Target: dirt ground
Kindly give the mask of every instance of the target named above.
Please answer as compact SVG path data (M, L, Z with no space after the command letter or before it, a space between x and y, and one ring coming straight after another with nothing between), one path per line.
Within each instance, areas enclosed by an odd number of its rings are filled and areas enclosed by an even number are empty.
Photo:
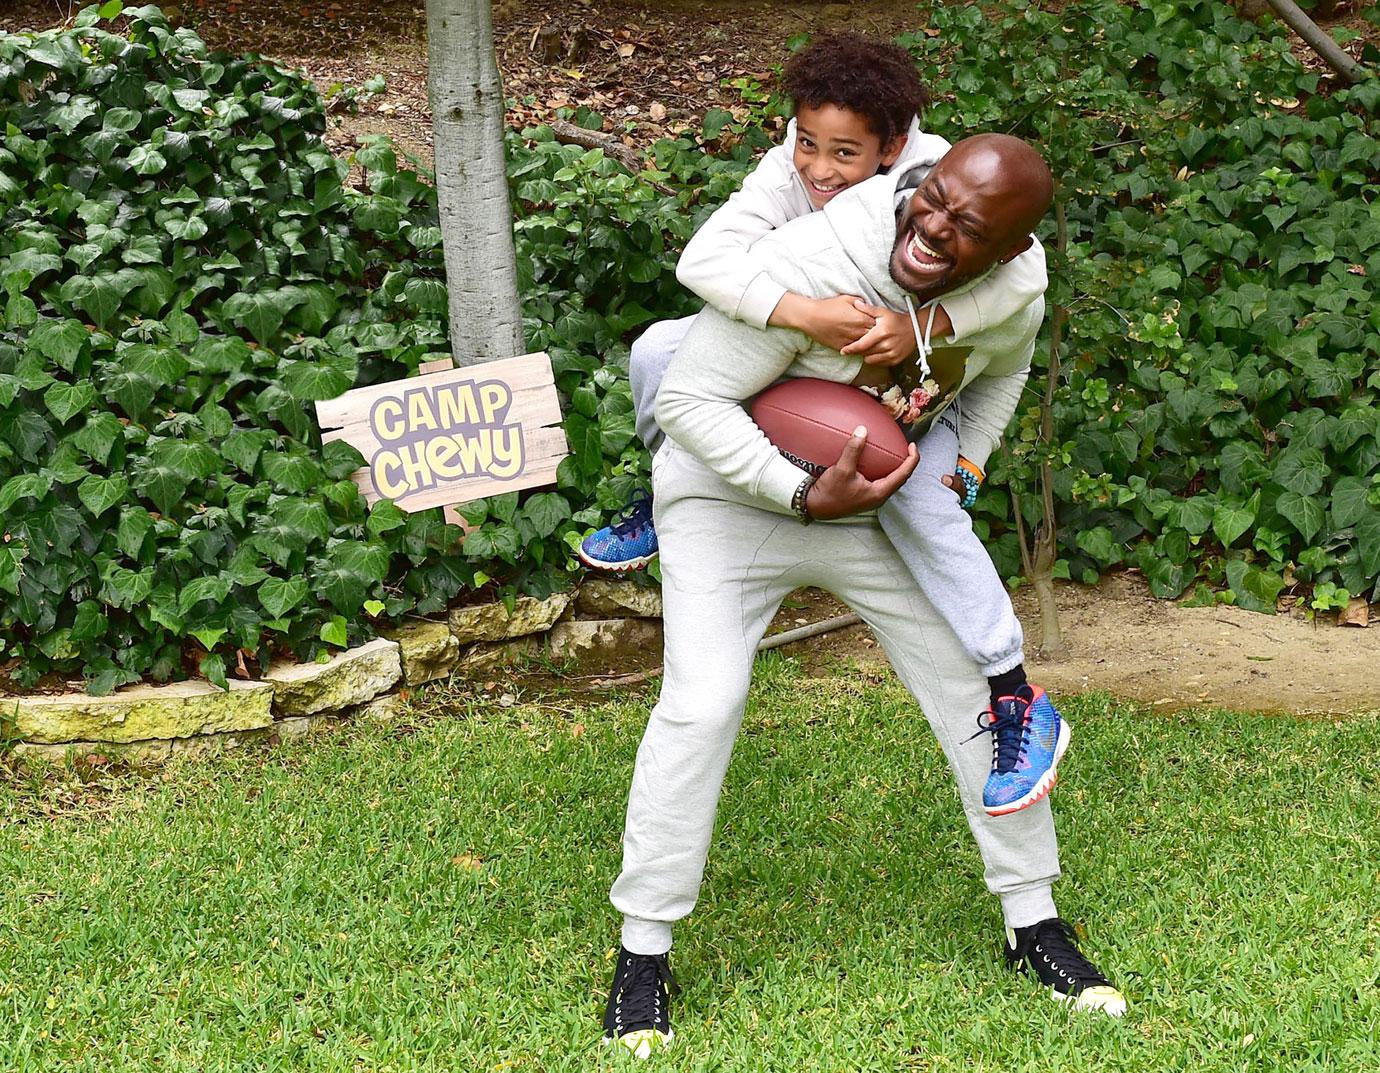
M605 115L605 130L621 132L628 144L645 145L681 125L696 125L709 107L735 108L741 98L724 80L742 78L768 83L791 34L842 27L885 35L925 28L925 13L911 0L835 3L764 0L579 0L557 5L529 0L495 0L495 40L514 127L549 118L558 108L588 106ZM1093 588L1066 584L1057 591L1070 658L1057 663L1032 660L1032 674L1054 692L1100 689L1161 708L1216 705L1242 710L1336 713L1380 709L1380 629L1338 628L1330 615L1311 622L1298 615L1263 616L1228 607L1188 608L1153 598L1135 575L1119 575ZM336 151L348 151L367 133L386 132L429 167L431 142L427 89L424 0L181 0L163 5L172 17L195 27L213 48L257 52L306 71L325 92L337 83L357 86L382 73L387 87L352 115L337 115L328 139ZM787 649L820 668L848 660L876 671L884 660L865 628L853 627ZM0 32L56 27L81 6L73 0L0 0ZM830 597L806 593L792 599L777 620L779 629L844 612ZM1337 4L1334 20L1380 43L1380 33L1359 18L1363 0ZM1030 638L1039 635L1033 595L1026 589L1015 599ZM1310 68L1322 66L1302 45L1295 51Z
M1033 655L1027 664L1030 676L1055 694L1102 690L1167 712L1188 707L1222 707L1240 711L1340 714L1380 710L1380 678L1374 669L1380 656L1380 629L1337 626L1335 615L1321 615L1311 622L1298 613L1267 616L1227 606L1187 607L1151 596L1143 579L1131 573L1106 577L1098 586L1060 584L1057 591L1061 625L1070 657L1054 662ZM785 648L820 673L852 662L865 674L883 669L886 659L865 627L856 626ZM778 617L775 630L848 612L825 593L797 593ZM1033 590L1023 587L1014 598L1031 653L1040 634Z
M668 132L698 125L710 106L742 111L740 92L722 81L744 78L768 85L792 34L840 28L888 36L926 28L926 7L911 0L865 0L857 3L763 0L574 0L559 4L527 0L493 0L495 44L506 94L514 101L507 120L515 128L552 118L558 109L585 106L605 116L604 131L619 134L627 144L645 147ZM213 49L256 52L308 73L326 93L336 84L360 87L373 76L383 75L387 87L352 114L336 115L328 141L336 151L349 151L366 134L385 131L426 167L432 166L432 143L426 85L425 0L170 0L161 5L173 20L194 27ZM0 0L0 32L59 26L85 4L80 0ZM1380 31L1359 17L1368 0L1341 0L1324 26L1344 25L1380 45ZM1301 43L1295 53L1306 66L1325 72L1324 64ZM1347 48L1359 55L1359 40Z

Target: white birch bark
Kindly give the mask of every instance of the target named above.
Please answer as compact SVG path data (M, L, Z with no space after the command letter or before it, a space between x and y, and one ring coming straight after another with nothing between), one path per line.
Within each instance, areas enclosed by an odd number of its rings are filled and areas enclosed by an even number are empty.
M504 100L494 52L490 3L486 0L427 0L428 40L428 94L433 117L437 191L447 279L452 356L459 368L524 353L510 204L504 166L503 134Z

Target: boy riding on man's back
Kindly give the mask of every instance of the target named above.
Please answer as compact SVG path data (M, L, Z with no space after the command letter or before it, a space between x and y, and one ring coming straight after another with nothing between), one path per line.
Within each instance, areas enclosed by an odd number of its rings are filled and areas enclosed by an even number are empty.
M880 173L934 164L950 149L946 139L920 131L918 113L927 98L908 53L896 46L849 34L820 37L787 62L783 83L796 108L784 144L770 150L738 191L696 232L679 261L677 278L725 315L760 328L790 329L864 363L856 383L870 385L892 368L928 370L936 331L952 354L963 355L962 340L1014 316L1041 299L1047 283L1042 247L1030 234L1012 246L992 269L963 279L961 253L974 235L956 234L916 252L945 292L923 307L924 331L912 305L904 314L847 294L818 299L789 292L755 262L751 245L790 220L821 210L843 191ZM1024 809L1049 793L1070 732L1042 689L1027 684L1023 663L1023 633L1004 586L963 508L972 506L988 458L1013 415L1030 368L1028 353L1020 366L969 372L959 356L950 389L920 416L922 469L879 509L879 522L924 591L989 680L991 705L978 716L978 727L993 733L993 760L984 804L995 816ZM662 378L695 317L653 324L632 346L630 372L639 436L654 453L663 439L653 411ZM640 569L657 553L651 498L640 494L616 522L585 539L580 558L589 566L612 570ZM911 394L893 412L903 411L929 394ZM939 412L961 386L961 402ZM919 386L934 388L922 375Z

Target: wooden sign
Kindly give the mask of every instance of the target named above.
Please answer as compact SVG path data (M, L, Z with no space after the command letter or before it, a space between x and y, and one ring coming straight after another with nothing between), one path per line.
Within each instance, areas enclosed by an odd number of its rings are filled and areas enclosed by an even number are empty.
M351 476L369 502L387 498L407 512L458 503L555 482L557 465L568 453L551 365L544 352L458 369L449 369L351 391L335 399L315 403L324 443L343 439L360 451L368 464Z

